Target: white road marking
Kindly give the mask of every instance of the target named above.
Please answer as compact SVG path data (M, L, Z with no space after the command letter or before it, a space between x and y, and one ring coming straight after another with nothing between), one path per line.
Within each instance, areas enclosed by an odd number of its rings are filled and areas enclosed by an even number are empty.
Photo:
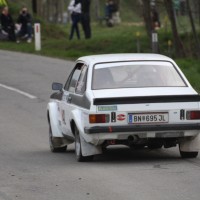
M11 91L13 91L27 97L31 99L37 99L37 97L35 96L20 90L16 88L12 87L2 84L0 84L0 87L7 89Z

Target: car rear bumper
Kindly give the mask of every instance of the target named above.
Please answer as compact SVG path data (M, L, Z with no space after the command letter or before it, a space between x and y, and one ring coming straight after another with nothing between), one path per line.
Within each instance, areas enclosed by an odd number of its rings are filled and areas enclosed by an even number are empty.
M198 123L194 123L192 124L171 124L153 125L135 125L117 126L101 126L89 127L91 128L86 127L84 128L84 132L88 134L105 133L126 133L131 132L129 133L144 132L150 132L169 131L185 131L200 130L200 124Z

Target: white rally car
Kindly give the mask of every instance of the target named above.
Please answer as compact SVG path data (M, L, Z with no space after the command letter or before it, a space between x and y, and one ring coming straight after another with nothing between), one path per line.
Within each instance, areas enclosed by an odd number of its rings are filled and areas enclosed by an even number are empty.
M144 147L154 149L163 147L167 148L179 145L180 153L183 158L192 158L197 157L200 146L200 97L197 92L193 89L186 78L173 60L165 56L154 54L112 54L108 55L99 55L82 57L77 60L74 68L64 86L59 83L53 83L52 89L58 91L51 95L50 102L48 103L47 116L49 124L49 132L50 148L54 152L66 151L67 145L71 143L75 142L75 152L78 161L82 161L91 160L95 154L101 154L106 147L110 145L122 144L129 146L134 149Z

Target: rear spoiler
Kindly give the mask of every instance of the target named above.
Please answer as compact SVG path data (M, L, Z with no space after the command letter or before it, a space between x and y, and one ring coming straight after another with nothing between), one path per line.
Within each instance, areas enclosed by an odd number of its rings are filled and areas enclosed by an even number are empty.
M106 105L125 104L134 104L153 103L164 103L183 102L200 102L200 95L168 95L164 96L148 96L130 97L124 97L106 98L97 98L93 100L94 105Z

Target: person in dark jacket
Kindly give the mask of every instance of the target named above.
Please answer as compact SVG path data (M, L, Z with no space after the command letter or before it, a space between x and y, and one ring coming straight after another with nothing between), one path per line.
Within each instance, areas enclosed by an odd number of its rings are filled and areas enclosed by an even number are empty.
M160 19L158 11L154 8L151 10L151 14L152 26L153 30L159 29L161 25L160 23Z
M9 13L9 9L6 5L6 7L4 7L0 16L0 21L2 28L2 29L4 32L4 33L8 35L8 39L12 41L15 41L16 40L15 33L15 27L14 22L11 15Z
M74 32L76 32L78 40L79 38L80 40L80 34L78 25L80 21L81 17L81 4L80 0L71 0L69 5L68 7L69 13L70 11L72 23L71 30L69 38L69 40L72 40L74 35Z
M90 18L90 8L91 0L81 0L82 15L81 20L82 25L85 36L86 39L90 39L91 37L91 33Z
M17 35L18 41L16 42L19 42L19 38L25 37L27 38L27 42L30 43L32 42L32 32L33 34L32 25L32 18L26 7L23 7L18 18L17 23L21 25L21 27Z

